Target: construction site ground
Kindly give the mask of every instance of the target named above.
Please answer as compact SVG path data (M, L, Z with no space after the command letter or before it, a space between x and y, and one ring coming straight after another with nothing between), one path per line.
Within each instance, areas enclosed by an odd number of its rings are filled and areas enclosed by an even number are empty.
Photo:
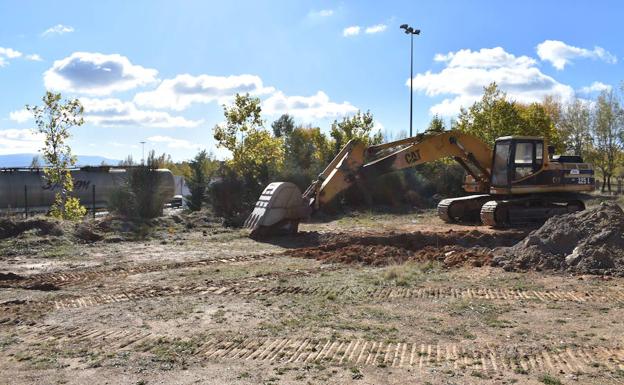
M511 272L488 265L500 246L511 246L525 236L528 230L498 231L485 227L442 224L431 210L416 214L356 214L326 222L300 225L301 235L260 242L247 238L247 231L214 225L192 226L164 225L156 235L132 240L113 238L87 242L29 231L0 241L0 384L269 384L619 384L624 383L624 278L533 271Z

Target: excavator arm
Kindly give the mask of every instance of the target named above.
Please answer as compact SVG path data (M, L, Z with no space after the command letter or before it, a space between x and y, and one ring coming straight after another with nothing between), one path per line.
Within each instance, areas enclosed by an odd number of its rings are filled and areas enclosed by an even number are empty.
M370 181L384 174L444 158L451 157L464 167L470 177L471 184L463 186L470 192L486 192L489 188L492 157L492 151L489 146L474 136L457 131L448 131L440 133L427 133L393 142L367 147L357 140L350 140L302 195L294 184L286 182L271 183L263 192L254 210L244 224L252 229L252 235L267 235L296 232L299 221L306 218L314 212L335 199L337 195L350 187L365 180Z

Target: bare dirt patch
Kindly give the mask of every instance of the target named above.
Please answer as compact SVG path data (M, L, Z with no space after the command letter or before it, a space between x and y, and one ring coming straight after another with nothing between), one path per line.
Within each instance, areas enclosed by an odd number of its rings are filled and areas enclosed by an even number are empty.
M226 228L199 214L196 222L182 214L165 218L146 235L140 226L124 234L122 220L109 219L110 231L89 220L88 230L104 236L103 240L78 240L70 223L63 237L39 236L35 230L0 242L0 272L14 271L0 277L0 351L0 372L14 384L51 383L82 384L86 382L118 384L138 383L295 384L317 383L340 384L406 383L457 384L540 384L543 377L555 383L620 384L624 376L624 347L619 326L624 315L624 278L581 277L532 271L519 273L486 266L496 249L518 243L526 234L465 226L448 226L437 222L413 223L410 216L368 216L317 225L307 223L302 234L268 243L251 241L243 231ZM32 285L54 285L60 290L26 290Z

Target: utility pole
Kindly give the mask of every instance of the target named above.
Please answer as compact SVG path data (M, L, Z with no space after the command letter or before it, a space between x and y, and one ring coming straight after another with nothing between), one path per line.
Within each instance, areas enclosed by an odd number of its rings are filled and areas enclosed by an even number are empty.
M409 136L412 137L413 135L412 129L413 121L413 39L414 35L420 35L420 29L415 29L411 27L406 24L403 24L399 27L404 30L405 33L410 35L411 44L410 55L410 127Z
M144 141L139 142L142 144L142 156L141 165L144 165L145 163L145 155L144 146L146 142Z

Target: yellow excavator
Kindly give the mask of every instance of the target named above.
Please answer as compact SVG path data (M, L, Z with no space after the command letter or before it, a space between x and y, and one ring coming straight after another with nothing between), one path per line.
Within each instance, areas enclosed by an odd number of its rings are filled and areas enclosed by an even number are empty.
M439 217L449 223L480 223L495 227L508 227L542 222L551 216L584 210L585 193L593 190L595 184L593 167L577 155L554 155L554 147L548 145L543 138L528 136L507 136L496 139L494 149L475 136L462 132L453 130L439 133L424 133L405 139L367 147L358 140L350 140L302 195L297 185L287 182L273 182L265 188L245 224L252 229L251 237L257 237L296 233L300 222L325 206L339 194L354 184L365 185L363 181L374 181L377 176L390 172L449 157L458 162L466 171L464 190L472 195L446 199L439 202L437 209Z

